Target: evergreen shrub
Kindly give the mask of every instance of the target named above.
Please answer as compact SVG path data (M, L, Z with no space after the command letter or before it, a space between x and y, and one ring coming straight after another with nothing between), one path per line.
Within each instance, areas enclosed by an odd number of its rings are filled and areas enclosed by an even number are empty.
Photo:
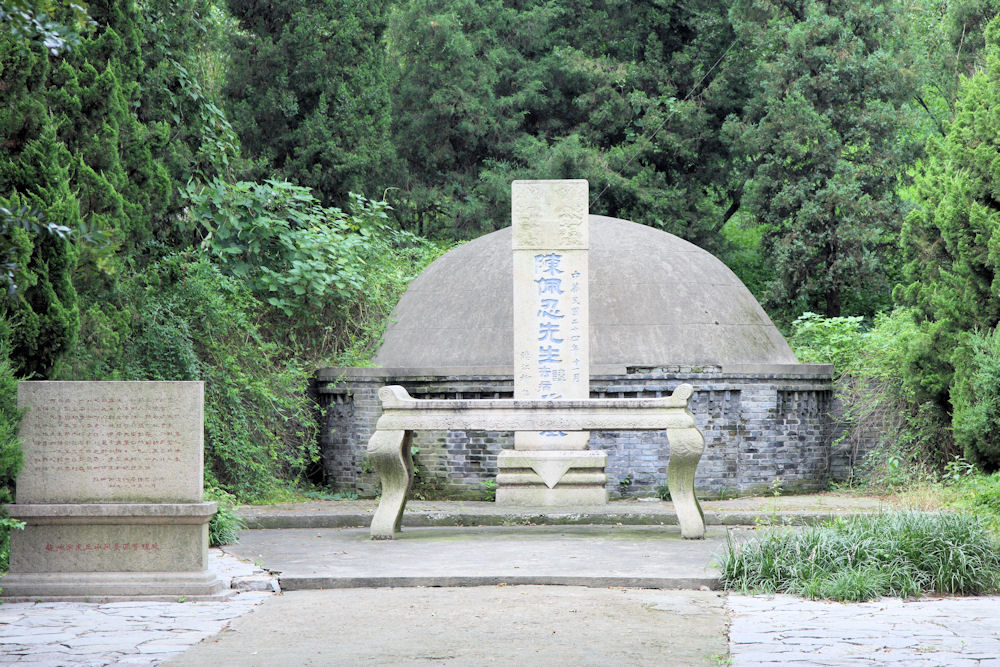
M966 459L987 472L993 472L1000 469L1000 333L995 329L988 332L974 332L968 336L961 352L954 356L955 369L951 394L953 409L952 424L956 444L962 448Z

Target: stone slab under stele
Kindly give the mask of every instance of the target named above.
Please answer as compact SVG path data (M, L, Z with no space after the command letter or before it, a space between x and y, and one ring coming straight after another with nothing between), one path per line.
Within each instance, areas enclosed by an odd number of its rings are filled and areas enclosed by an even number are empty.
M499 475L510 469L529 469L534 471L548 489L553 489L570 469L586 469L606 478L603 472L608 455L603 451L530 451L502 450L498 456ZM604 482L598 481L602 487Z
M197 503L119 504L18 504L6 506L10 516L25 522L24 530L11 531L10 573L2 580L2 595L5 600L42 598L48 600L145 598L152 595L175 599L179 596L195 599L214 599L224 594L225 584L208 570L208 523L217 508L214 502Z

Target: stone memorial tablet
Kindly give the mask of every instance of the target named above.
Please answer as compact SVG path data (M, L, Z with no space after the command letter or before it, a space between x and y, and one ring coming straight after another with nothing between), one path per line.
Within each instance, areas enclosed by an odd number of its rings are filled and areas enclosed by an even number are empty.
M545 180L512 182L514 397L525 399L589 399L589 196L587 180ZM588 451L589 432L544 431L515 433L515 451L503 450L498 457L497 500L498 504L580 505L606 502L605 452Z
M25 530L13 531L11 538L10 573L0 581L4 598L60 600L147 597L209 599L221 595L223 584L208 568L208 523L216 509L215 503L203 502L203 384L199 382L20 382L17 403L25 412L19 433L25 462L16 483L16 503L7 507L11 516L25 522Z
M19 432L25 461L16 485L17 503L144 502L200 502L203 495L203 398L200 382L20 382L18 390L18 405L26 410Z

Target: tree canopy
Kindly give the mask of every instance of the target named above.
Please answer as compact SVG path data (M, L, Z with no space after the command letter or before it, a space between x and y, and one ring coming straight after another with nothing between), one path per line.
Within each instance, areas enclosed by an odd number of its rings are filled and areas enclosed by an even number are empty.
M996 185L997 3L993 0L652 0L384 0L380 2L215 0L91 2L0 0L0 205L4 295L0 300L0 378L113 379L205 379L208 483L247 498L279 492L279 481L309 476L315 450L306 383L314 364L368 363L397 295L428 261L453 244L508 225L511 179L584 177L591 182L591 210L667 230L716 253L742 277L781 327L808 311L835 318L873 317L907 333L906 368L899 371L907 414L929 420L985 468L1000 464L990 432L1000 432L1000 408L981 399L1000 383L992 362L1000 313L996 273L1000 203ZM0 480L10 473L10 440L0 450ZM16 425L16 410L0 405L0 426Z

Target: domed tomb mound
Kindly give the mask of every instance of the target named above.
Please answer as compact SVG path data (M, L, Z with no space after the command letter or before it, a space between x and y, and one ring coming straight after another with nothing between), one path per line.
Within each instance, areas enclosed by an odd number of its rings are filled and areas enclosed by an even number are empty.
M710 253L671 234L626 220L590 215L590 334L591 368L634 366L642 367L747 364L797 364L795 355L755 298L730 269ZM512 280L511 228L507 227L464 244L437 259L413 281L397 305L374 363L385 368L463 371L486 367L513 367Z

